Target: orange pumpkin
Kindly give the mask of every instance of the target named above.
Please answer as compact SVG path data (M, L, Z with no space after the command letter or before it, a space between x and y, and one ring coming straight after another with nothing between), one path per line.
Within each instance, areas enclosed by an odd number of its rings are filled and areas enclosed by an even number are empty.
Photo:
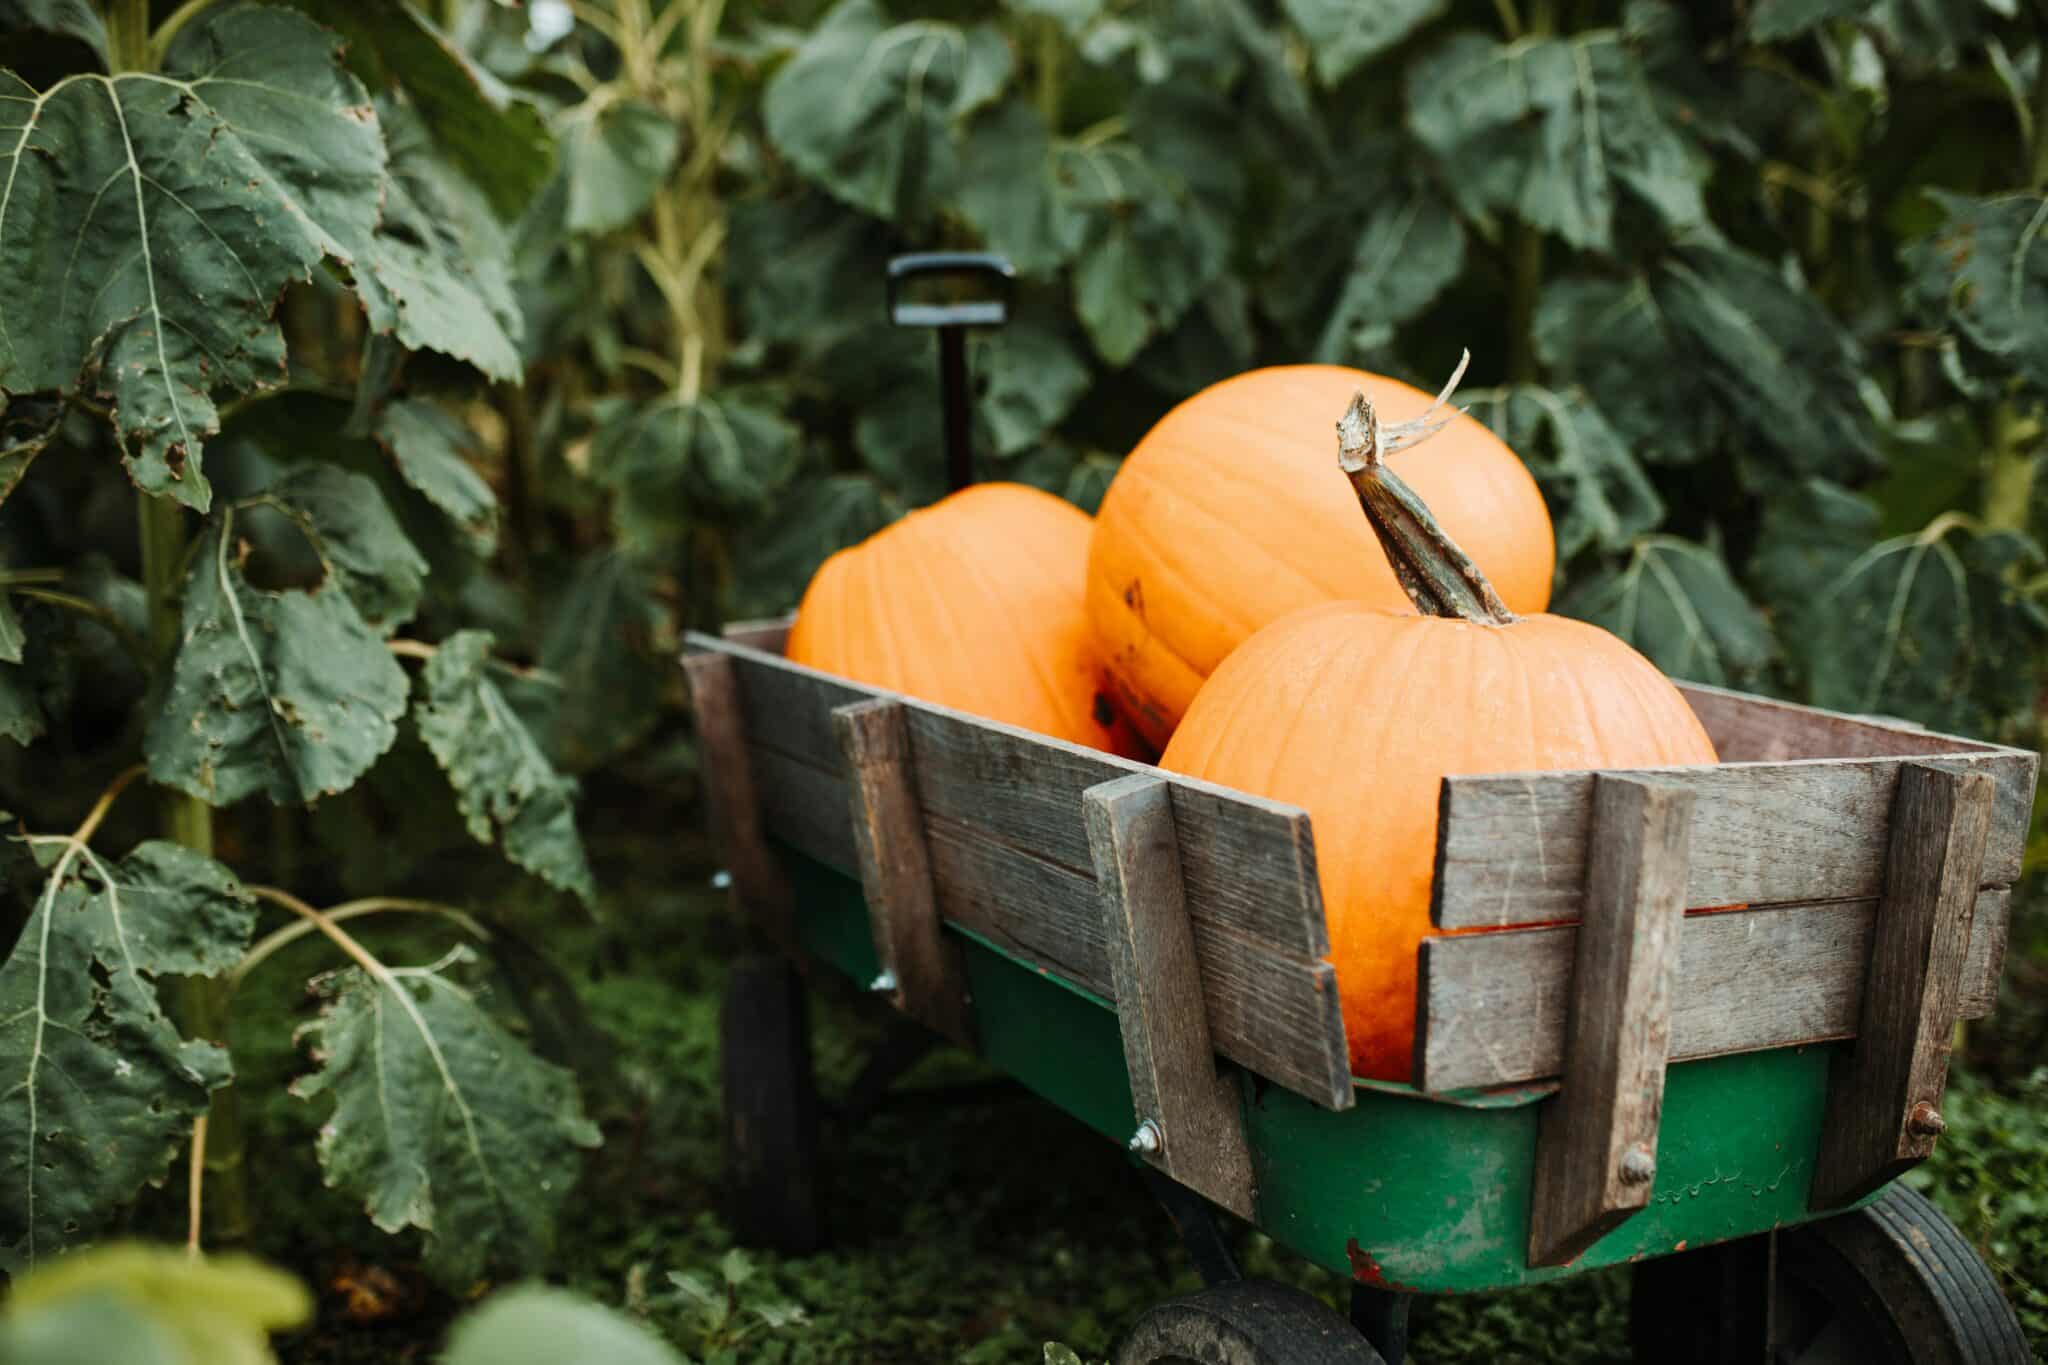
M1138 757L1142 745L1103 695L1101 672L1084 617L1083 587L1090 518L1056 496L1019 484L991 483L969 487L910 515L825 561L807 588L785 650L790 659L834 674L1093 747Z
M1390 611L1408 608L1344 477L1328 460L1328 421L1360 390L1390 422L1412 418L1429 406L1430 396L1398 381L1339 366L1305 365L1259 369L1212 386L1177 406L1146 435L1122 464L1098 512L1088 562L1088 617L1123 710L1150 742L1162 747L1206 677L1254 631L1292 611L1324 601L1358 600ZM1396 467L1476 558L1515 611L1542 611L1548 604L1556 550L1549 516L1534 480L1512 451L1479 422L1459 414L1424 453L1395 460Z
M1197 696L1160 761L1165 768L1301 806L1311 814L1339 991L1355 1070L1365 1077L1406 1081L1412 1073L1417 947L1428 933L1440 780L1448 774L1698 764L1717 762L1712 743L1681 694L1645 657L1597 626L1545 614L1517 616L1382 457L1381 428L1361 395L1339 425L1343 470L1387 556L1367 561L1375 573L1392 559L1419 614L1397 615L1360 602L1326 603L1291 614L1258 632L1217 668Z

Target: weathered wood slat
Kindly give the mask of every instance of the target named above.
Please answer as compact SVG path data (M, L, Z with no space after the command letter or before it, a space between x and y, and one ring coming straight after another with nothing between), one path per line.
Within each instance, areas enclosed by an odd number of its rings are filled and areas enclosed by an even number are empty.
M834 713L834 721L851 776L850 814L877 953L885 977L893 978L892 1001L905 1014L953 1041L971 1047L975 1037L965 967L957 940L943 934L930 857L915 785L902 704L889 701L872 701L845 706Z
M794 945L794 905L788 881L766 846L751 751L745 731L736 667L730 658L718 653L692 653L683 659L700 751L709 777L710 813L714 836L731 873L734 896L744 915L778 946Z
M1631 777L1674 784L1693 792L1697 801L1687 908L1875 897L1882 888L1893 793L1907 758L1871 758L1627 771ZM1560 773L1447 777L1442 790L1433 919L1443 929L1573 921L1581 903L1593 773ZM2033 796L2034 756L2010 749L1946 756L1944 765L1989 772L1998 783L1993 831L1983 875L1985 886L2009 885L2017 878Z
M1682 924L1669 1060L1676 1061L1850 1037L1856 1033L1877 902L1873 899L1687 916ZM1562 926L1428 939L1421 946L1416 1085L1433 1092L1516 1084L1558 1076L1564 1058L1565 1014L1578 928ZM1976 923L1959 993L1963 1017L1980 1017L1994 1006L2010 893L2001 889L1979 892Z
M1112 988L1081 798L1088 787L1135 774L1166 782L1179 836L1183 888L1210 1003L1215 1047L1227 1057L1330 1108L1352 1103L1347 1047L1333 983L1308 818L1300 811L919 702L902 701L941 915L983 934L1009 950L1105 996ZM845 781L818 766L838 748L819 749L832 708L888 696L738 646L716 643L734 662L771 834L842 870L858 865L845 819Z
M724 640L774 655L783 655L795 618L793 613L782 617L729 623L722 628L721 636Z
M1668 1048L1693 799L1683 790L1604 775L1596 781L1592 824L1595 853L1588 861L1584 919L1577 932L1567 1020L1562 1089L1543 1105L1535 1157L1528 1256L1532 1266L1565 1264L1650 1201Z
M1834 1207L1862 1197L1929 1155L1944 1125L1940 1111L1963 969L1994 800L1993 780L1984 773L1914 765L1899 777L1884 895L1875 921L1856 1042L1834 1063L1810 1198L1812 1208Z
M1253 1175L1236 1077L1219 1072L1211 1040L1205 992L1186 909L1169 787L1161 779L1129 775L1091 789L1083 797L1122 1039L1138 1124L1132 1147L1147 1162L1221 1206L1249 1219L1253 1216Z
M1822 758L1901 757L1996 751L1998 746L1926 730L1905 721L1843 714L1699 684L1681 683L1677 686L1707 730L1723 763L1777 761Z

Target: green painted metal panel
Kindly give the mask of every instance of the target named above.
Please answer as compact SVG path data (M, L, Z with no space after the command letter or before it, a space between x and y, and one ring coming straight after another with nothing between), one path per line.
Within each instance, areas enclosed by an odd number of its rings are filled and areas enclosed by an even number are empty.
M1260 1227L1278 1242L1339 1273L1418 1292L1471 1292L1533 1283L1582 1270L1696 1247L1804 1220L1833 1044L1747 1054L1675 1065L1667 1074L1654 1201L1566 1267L1532 1271L1526 1264L1527 1224L1538 1116L1544 1088L1426 1097L1406 1086L1361 1081L1354 1108L1333 1114L1286 1090L1247 1078L1246 1123L1258 1179ZM983 1055L992 1064L1120 1145L1137 1125L1116 1017L1108 1002L955 927L962 940ZM808 950L863 982L878 970L858 883L794 855L789 860L799 899L798 928Z

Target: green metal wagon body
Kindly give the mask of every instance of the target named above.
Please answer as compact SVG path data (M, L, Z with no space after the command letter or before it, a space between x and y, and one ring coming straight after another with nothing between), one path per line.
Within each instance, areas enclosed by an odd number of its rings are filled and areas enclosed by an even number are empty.
M1547 926L1432 940L1423 953L1416 1087L1351 1079L1328 964L1306 817L1192 783L1174 786L1178 871L1215 1059L1234 1113L1221 1122L1252 1168L1238 1211L1304 1258L1378 1288L1429 1293L1484 1291L1701 1247L1826 1215L1861 1200L1931 1144L1883 1104L1859 1119L1854 1036L1903 1024L1907 1052L1995 1000L2007 910L2036 779L2036 755L1705 689L1687 691L1725 756L1749 760L1655 775L1699 794L1684 909L1739 905L1741 910L1685 916L1666 1036L1654 1058L1662 1096L1648 1118L1655 1177L1609 1229L1565 1259L1532 1255L1531 1217L1544 1176L1546 1115L1573 1101L1574 944L1595 913L1581 894L1598 841L1589 774L1447 780L1439 852L1439 923L1467 924L1499 886ZM720 805L716 816L742 908L787 949L865 982L881 977L908 1012L969 1041L990 1063L1120 1145L1149 1117L1133 1078L1133 1011L1118 1006L1085 822L1073 794L1153 771L818 674L780 659L780 631L765 625L692 640L695 690ZM1932 765L1986 799L1979 858L1950 866L1917 994L1890 1024L1862 990L1872 954L1889 952L1886 894L1907 838L1901 773ZM1883 1151L1860 1188L1830 1199L1815 1183L1824 1148L1875 1121ZM852 706L885 712L896 738L874 777L856 745L831 743L833 712ZM905 916L928 918L953 975L897 982ZM1181 1167L1171 1133L1153 1165L1232 1206ZM1518 863L1529 837L1550 842L1535 873ZM1901 1084L1927 1088L1925 1057ZM1804 863L1785 856L1801 840L1816 841ZM889 828L916 848L879 848Z

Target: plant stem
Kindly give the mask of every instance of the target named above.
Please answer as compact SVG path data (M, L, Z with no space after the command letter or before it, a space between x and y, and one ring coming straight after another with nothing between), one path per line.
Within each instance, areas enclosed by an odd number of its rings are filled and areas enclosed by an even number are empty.
M480 940L489 941L492 937L489 930L467 913L457 908L433 902L399 898L377 897L346 903L324 912L330 922L335 923L370 914L391 912L429 914L446 918ZM276 930L254 945L229 975L230 986L237 986L255 968L274 954L318 928L314 922L302 920ZM273 899L284 894L269 888L251 888L255 894Z
M212 4L215 0L187 0L160 24L149 40L148 59L151 70L161 64L164 54L184 26Z
M1063 37L1057 20L1047 16L1041 20L1038 27L1035 56L1036 74L1036 106L1050 133L1056 136L1059 130L1059 117L1061 102L1061 68L1063 53Z
M149 0L111 0L106 9L107 46L110 67L114 73L131 72L147 72L153 69L149 15Z
M1982 520L1986 529L2020 531L2028 526L2040 458L2039 447L2040 423L2022 417L2017 403L2010 399L1998 404L1991 417L1990 464L1983 497Z
M1511 42L1520 38L1523 34L1523 24L1514 0L1494 0L1495 8L1505 36Z
M1537 368L1533 346L1533 313L1542 284L1543 260L1543 238L1540 230L1525 223L1516 226L1512 240L1509 334L1511 346L1509 372L1514 383L1525 384L1535 381Z

